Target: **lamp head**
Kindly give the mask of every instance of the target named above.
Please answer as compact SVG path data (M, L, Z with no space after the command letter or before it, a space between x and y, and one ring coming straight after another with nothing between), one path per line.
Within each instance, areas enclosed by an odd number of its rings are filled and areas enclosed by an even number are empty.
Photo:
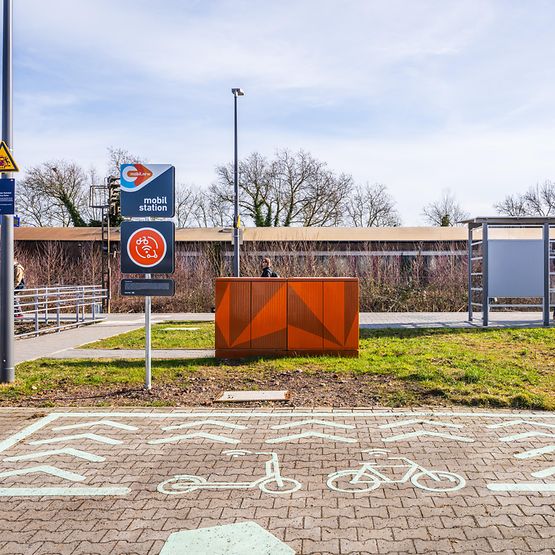
M231 91L234 96L244 96L245 93L244 92L241 88L232 88Z

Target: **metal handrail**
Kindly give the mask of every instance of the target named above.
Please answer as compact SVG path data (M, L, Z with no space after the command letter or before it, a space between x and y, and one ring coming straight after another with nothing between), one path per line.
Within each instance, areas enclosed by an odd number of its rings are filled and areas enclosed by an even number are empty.
M34 335L49 331L60 331L65 328L96 321L103 318L102 311L102 303L107 298L108 290L99 285L88 285L27 288L15 291L14 299L16 323L28 324L33 323L33 331L25 331L15 334L19 337Z

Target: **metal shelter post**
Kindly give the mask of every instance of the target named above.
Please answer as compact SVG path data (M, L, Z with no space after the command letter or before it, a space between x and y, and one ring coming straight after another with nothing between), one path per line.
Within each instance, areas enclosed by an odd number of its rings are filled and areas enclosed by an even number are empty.
M473 305L472 307L473 297L472 270L473 266L472 261L473 254L472 237L472 228L470 222L468 225L468 283L468 319L471 323L473 319Z
M544 285L543 308L543 325L548 327L550 323L550 223L543 223L543 235L544 257Z
M14 356L14 283L13 278L14 256L14 215L2 215L0 237L1 258L0 263L1 270L0 275L0 383L11 383L15 379ZM13 21L12 16L13 0L3 0L3 30L2 53L2 138L9 148L13 148L13 121L12 100L13 84L12 61L12 43ZM9 177L6 173L2 177Z
M488 223L482 223L482 308L483 326L487 327L489 324L489 279L488 256Z

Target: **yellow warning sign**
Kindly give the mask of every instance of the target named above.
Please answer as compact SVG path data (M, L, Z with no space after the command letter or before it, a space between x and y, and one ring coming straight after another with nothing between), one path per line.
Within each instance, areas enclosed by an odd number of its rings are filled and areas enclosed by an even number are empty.
M0 144L0 172L19 172L19 169L6 143L3 140Z

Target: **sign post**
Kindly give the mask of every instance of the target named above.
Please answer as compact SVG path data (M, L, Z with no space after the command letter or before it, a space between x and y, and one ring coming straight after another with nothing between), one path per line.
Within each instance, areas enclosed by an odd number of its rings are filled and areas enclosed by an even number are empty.
M123 295L127 286L135 292L129 294L141 295L140 290L133 289L132 284L138 281L147 284L142 290L147 293L145 297L145 388L150 390L152 386L151 358L151 303L153 287L148 288L149 282L160 282L169 280L152 280L152 272L167 274L173 273L175 264L175 228L173 222L153 219L154 218L172 218L175 214L175 167L165 164L135 164L122 164L120 168L121 215L132 220L121 223L121 273L144 274L145 280L122 280L121 289Z
M0 245L0 383L12 383L15 379L14 350L14 289L13 276L14 254L14 210L1 213ZM8 176L7 172L19 171L9 150L13 145L13 85L12 50L13 22L13 0L3 0L2 12L3 18L2 25L3 29L2 52L2 142L0 146L0 169L4 178Z

